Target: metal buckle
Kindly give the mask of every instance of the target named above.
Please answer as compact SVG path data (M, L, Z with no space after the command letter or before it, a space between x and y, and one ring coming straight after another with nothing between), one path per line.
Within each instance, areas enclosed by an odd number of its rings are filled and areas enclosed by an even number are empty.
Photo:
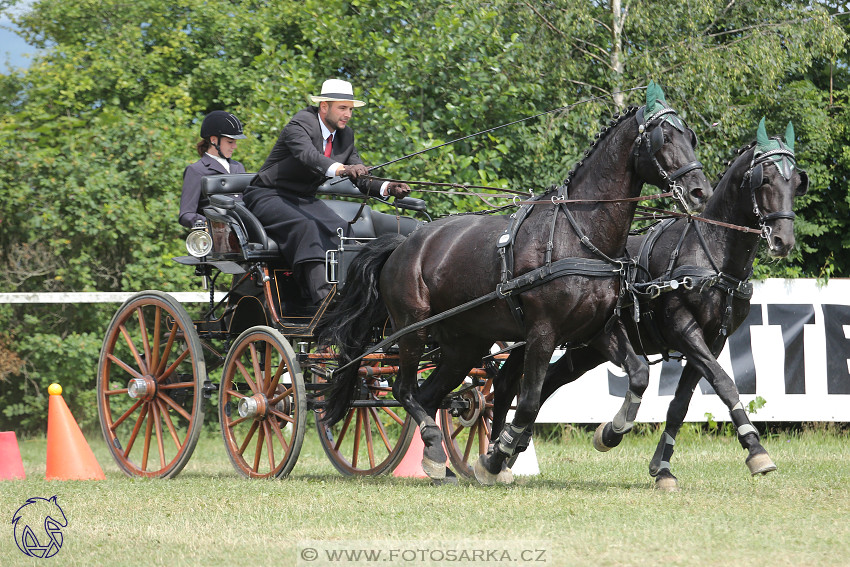
M656 284L651 284L647 289L647 291L650 297L650 299L654 299L660 296L661 291L661 287L660 286Z

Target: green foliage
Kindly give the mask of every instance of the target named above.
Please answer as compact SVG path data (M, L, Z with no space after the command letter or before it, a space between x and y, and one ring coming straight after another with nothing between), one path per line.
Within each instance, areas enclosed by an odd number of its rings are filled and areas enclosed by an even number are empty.
M757 396L747 404L747 411L750 416L756 414L758 410L764 407L767 403L765 399L760 396Z
M493 186L538 192L563 179L602 126L623 106L644 102L643 87L653 79L701 138L700 157L710 175L719 176L733 151L754 138L753 125L764 115L768 134L777 134L790 119L797 126L797 162L809 172L810 193L798 201L796 227L799 246L786 262L758 260L755 277L836 277L850 275L850 197L847 190L850 80L846 18L829 16L843 10L842 3L695 0L685 3L639 0L614 14L610 3L411 0L289 0L201 3L188 1L36 0L21 15L9 11L13 2L0 1L0 12L13 18L25 39L41 49L28 69L0 76L0 284L3 291L117 291L194 289L196 278L169 259L182 253L184 231L176 222L183 167L195 160L194 147L202 115L217 108L232 111L244 121L249 139L240 143L236 156L251 172L259 168L286 121L328 77L347 77L368 105L356 112L352 122L365 162L375 164L545 111L570 106L561 111L453 144L383 168L387 177ZM79 372L59 371L68 392L92 389L98 341L115 306L2 307L0 321L7 350L26 363L0 383L0 428L16 422L37 430L38 396L58 376L51 355L72 357ZM432 215L491 207L474 197L426 195ZM81 404L78 419L90 420L95 406ZM61 350L74 343L74 354Z

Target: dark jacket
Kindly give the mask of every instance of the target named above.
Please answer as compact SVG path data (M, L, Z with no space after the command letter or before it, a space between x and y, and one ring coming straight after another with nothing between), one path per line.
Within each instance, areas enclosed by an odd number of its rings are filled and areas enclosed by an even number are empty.
M303 196L314 196L319 185L326 179L327 169L335 162L350 165L363 163L356 149L354 141L354 132L348 127L335 131L331 157L325 157L322 152L323 139L318 116L318 107L311 106L298 112L284 128L270 154L252 182L253 186L271 188L293 193ZM381 182L359 180L355 183L363 194L380 195Z
M206 154L196 162L186 167L183 176L183 183L178 221L184 226L191 228L196 220L204 220L201 210L210 203L201 193L201 178L205 176L219 175L228 173L218 161ZM230 173L246 173L244 166L238 161L230 160Z

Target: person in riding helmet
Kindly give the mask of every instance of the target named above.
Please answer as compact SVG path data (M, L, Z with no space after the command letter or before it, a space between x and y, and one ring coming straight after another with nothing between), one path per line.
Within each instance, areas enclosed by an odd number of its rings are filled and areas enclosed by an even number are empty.
M191 228L196 221L205 219L200 211L208 204L208 200L201 195L201 177L224 174L246 173L245 168L240 162L231 159L237 144L237 140L247 138L243 133L243 125L235 115L224 111L217 110L209 113L203 120L200 131L200 139L196 146L200 159L186 168L184 173L179 215L178 219L181 225Z
M282 257L294 267L315 305L319 305L326 297L332 285L325 280L325 251L339 246L338 231L347 236L351 226L316 196L318 188L326 179L336 176L347 176L362 193L369 195L403 197L410 193L410 187L400 182L381 182L369 179L368 172L356 148L352 129L347 126L354 108L364 106L365 102L354 99L351 82L331 78L323 83L320 95L310 97L316 105L298 111L285 126L265 162L244 194L245 204L264 226L268 234L278 245Z

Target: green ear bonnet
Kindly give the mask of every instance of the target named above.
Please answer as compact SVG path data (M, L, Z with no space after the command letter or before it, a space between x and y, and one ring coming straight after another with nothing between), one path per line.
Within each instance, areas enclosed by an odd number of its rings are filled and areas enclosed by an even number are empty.
M778 170L785 180L789 180L795 167L794 150L794 131L792 123L789 121L785 134L785 142L779 137L768 137L766 131L764 116L759 123L756 139L756 147L753 156L753 162L770 159L774 162Z

